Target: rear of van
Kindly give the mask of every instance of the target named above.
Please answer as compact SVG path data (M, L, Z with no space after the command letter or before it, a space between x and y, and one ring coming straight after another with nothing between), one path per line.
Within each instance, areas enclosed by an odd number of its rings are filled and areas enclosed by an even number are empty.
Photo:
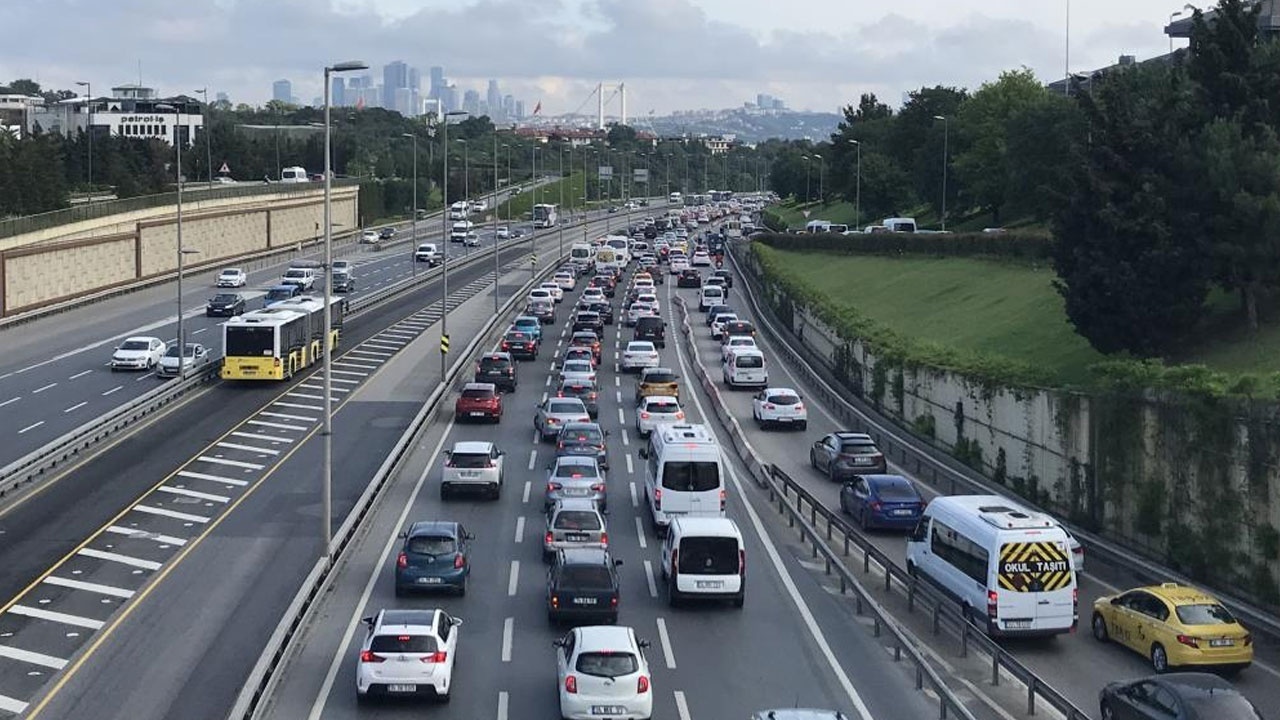
M661 551L662 575L667 585L669 601L673 606L686 599L730 600L739 609L744 603L745 579L745 547L742 535L735 522L727 518L703 518L684 517L673 519Z

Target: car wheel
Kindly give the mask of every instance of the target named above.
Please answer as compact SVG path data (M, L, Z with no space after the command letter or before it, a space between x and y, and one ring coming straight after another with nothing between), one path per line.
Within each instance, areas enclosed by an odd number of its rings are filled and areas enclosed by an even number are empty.
M1092 618L1091 625L1092 629L1092 633L1095 639L1101 642L1107 642L1109 639L1109 635L1104 618L1100 614L1095 613Z
M811 467L816 470L818 467L816 457L816 455L811 448L809 455L809 459Z
M678 590L676 588L674 579L669 580L667 585L668 595L668 603L669 607L678 607L681 601Z
M1101 716L1102 720L1114 720L1115 716L1114 711L1109 703L1103 700L1100 707Z
M442 484L440 488L440 497L441 501L446 501L450 499L450 489L448 485Z
M735 608L740 609L744 607L745 597L745 592L735 597L732 602Z
M463 582L459 588L457 592L458 596L462 597L466 597L469 578L468 576L464 576Z
M1157 674L1162 674L1169 671L1169 664L1166 650L1161 644L1157 643L1151 647L1150 658L1153 669Z
M805 431L807 428L807 421L800 421L797 425L798 431Z

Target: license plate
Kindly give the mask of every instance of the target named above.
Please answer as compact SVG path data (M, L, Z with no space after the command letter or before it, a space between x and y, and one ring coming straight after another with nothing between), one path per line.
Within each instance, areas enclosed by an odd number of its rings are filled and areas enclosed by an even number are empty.
M474 478L479 476L478 472L472 471L463 471L459 473L459 477L464 478Z
M591 711L593 715L607 716L614 715L621 715L626 714L627 711L625 707L621 706L592 706Z
M443 581L443 579L438 577L424 577L416 579L419 584L441 584Z
M392 685L388 685L387 688L388 692L397 693L407 693L416 692L417 688L416 685L408 684L396 684Z
M565 539L570 542L585 542L589 537L585 534L566 534Z
M722 588L724 584L723 581L695 581L695 587L698 589L717 589Z
M1005 622L1005 629L1029 629L1032 624L1030 620L1011 620Z
M486 413L480 412L471 412L470 415L472 417L484 417Z
M1210 647L1229 647L1234 646L1234 640L1229 638L1210 639Z
M580 597L573 600L574 604L581 605L597 605L597 598Z
M565 495L570 496L584 496L588 494L589 490L582 488L569 488L565 490Z
M905 516L912 515L913 511L909 509L897 509L891 512L896 516Z

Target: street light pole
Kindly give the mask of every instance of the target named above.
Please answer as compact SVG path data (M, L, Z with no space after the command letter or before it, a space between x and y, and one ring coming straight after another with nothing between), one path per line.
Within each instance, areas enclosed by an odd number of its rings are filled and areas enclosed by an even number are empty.
M856 147L856 169L855 192L855 214L856 222L860 228L862 222L860 207L860 192L861 170L861 144L859 140L851 139L850 142Z
M942 163L942 192L941 215L941 231L946 232L946 214L949 148L949 120L946 116L936 115L933 119L943 121L944 125L944 147Z
M536 263L535 244L537 225L536 220L531 224L530 237L530 265L531 279L536 273ZM536 205L538 188L537 183L536 164L537 152L541 149L535 145L531 149L531 182L533 183L534 205ZM530 216L535 216L532 212Z
M493 169L493 200L494 252L494 302L495 316L500 309L499 294L500 264L499 260L500 242L498 235L498 221L497 205L499 196L498 149L497 135L496 130L493 135L493 153L492 157ZM508 182L506 200L510 203L510 186Z
M331 196L332 185L331 148L331 86L330 77L332 73L363 70L369 67L362 61L348 61L325 67L323 75L324 97L324 259L324 271L326 275L323 298L323 325L324 337L322 343L323 371L323 432L324 436L322 482L322 557L327 561L331 555L332 531L331 527L332 505L332 414L332 355L335 348L332 330L332 219Z
M412 139L413 149L413 175L411 233L410 251L411 277L416 280L416 265L417 261L416 254L418 207L418 144L417 135L412 133L402 133L402 137Z
M93 100L91 88L91 82L85 81L76 83L77 85L86 87L87 101L86 105L88 116L86 131L88 147L87 156L87 182L88 186L87 190L92 193L93 125ZM89 201L92 202L92 196Z
M821 203L824 201L823 186L823 182L825 163L823 156L816 153L812 156L819 161L819 195L818 202Z
M563 232L563 225L558 216L564 209L564 189L565 184L564 167L564 151L565 145L561 143L559 149L559 161L558 165L559 181L559 207L557 213L558 239L558 255L561 259L564 255L563 250L564 237Z
M806 182L805 203L807 204L810 200L810 180L811 158L807 155L801 156L805 162L806 170Z
M195 91L203 96L204 110L202 120L203 129L206 139L206 158L208 182L212 186L213 178L213 173L211 159L211 138L210 134L211 130L210 120L211 116L208 100L208 87Z
M448 295L449 247L451 243L449 236L448 163L448 149L447 130L449 122L449 117L455 116L466 115L465 111L452 111L442 114L443 178L443 201L445 208L442 212L443 235L441 245L443 249L442 256L442 303L441 326L442 338L448 335L448 308L447 301ZM440 355L441 361L441 382L447 376L447 356L443 349L443 342Z
M177 295L176 299L177 311L177 335L176 342L178 350L177 360L179 380L185 379L185 339L182 301L185 252L182 240L183 221L182 204L183 195L182 188L182 148L183 140L181 131L184 126L185 115L180 107L174 104L160 103L155 106L157 110L173 112L175 116L174 135L173 134L176 157L175 171L177 203L176 212Z

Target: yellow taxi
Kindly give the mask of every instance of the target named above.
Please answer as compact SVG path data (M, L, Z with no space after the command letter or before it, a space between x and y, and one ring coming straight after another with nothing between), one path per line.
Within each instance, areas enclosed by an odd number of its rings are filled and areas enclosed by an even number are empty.
M1196 588L1176 583L1165 583L1133 589L1113 596L1104 596L1095 600L1091 631L1098 641L1114 641L1147 657L1158 674L1178 667L1199 666L1222 666L1236 671L1251 665L1254 650L1251 635L1216 598Z

